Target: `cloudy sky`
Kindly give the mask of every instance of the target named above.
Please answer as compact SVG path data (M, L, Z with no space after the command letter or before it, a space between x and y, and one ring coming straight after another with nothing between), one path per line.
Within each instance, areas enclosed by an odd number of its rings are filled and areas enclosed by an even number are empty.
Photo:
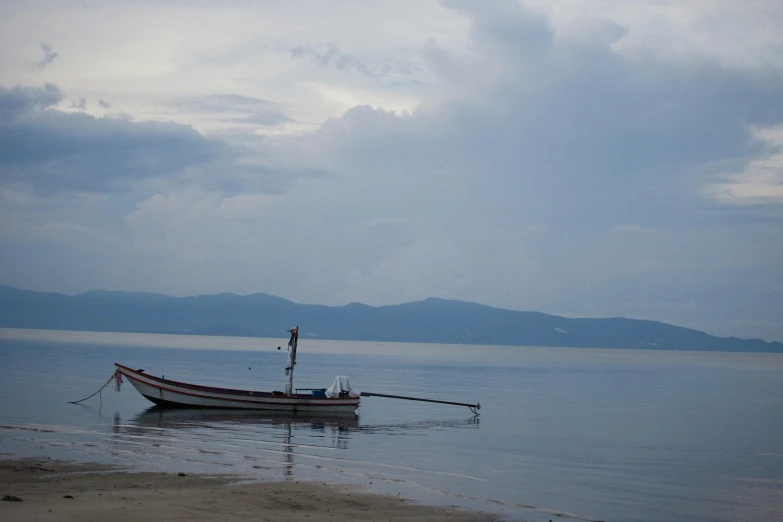
M188 295L225 292L274 294L299 302L339 305L356 301L374 305L408 302L432 296L473 301L504 308L593 317L621 316L659 320L723 335L783 340L783 31L783 4L778 0L591 0L392 0L220 0L94 0L72 1L3 0L0 15L0 283L40 291L76 293L96 288Z

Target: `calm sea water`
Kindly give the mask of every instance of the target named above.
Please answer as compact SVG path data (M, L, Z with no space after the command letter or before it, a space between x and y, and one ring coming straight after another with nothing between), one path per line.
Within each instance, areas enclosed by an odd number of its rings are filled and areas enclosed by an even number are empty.
M475 418L467 408L378 398L363 398L358 416L310 417L222 411L161 411L154 408L127 382L119 394L110 387L80 406L66 403L92 394L110 377L115 361L175 380L259 390L284 389L285 339L252 339L0 330L0 451L6 456L35 456L114 463L135 469L240 474L248 478L314 480L353 484L434 504L453 505L502 513L516 520L546 521L565 516L578 520L635 521L783 521L783 355L370 343L300 340L295 382L298 387L328 387L337 375L348 375L356 390L482 403L481 415Z

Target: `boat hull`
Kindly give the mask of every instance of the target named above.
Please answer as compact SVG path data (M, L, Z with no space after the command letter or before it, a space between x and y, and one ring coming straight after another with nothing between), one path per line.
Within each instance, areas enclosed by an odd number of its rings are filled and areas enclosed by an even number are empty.
M226 389L191 384L168 380L146 374L115 363L117 371L131 383L140 394L158 406L176 408L216 408L270 411L339 413L354 412L360 404L360 399L351 397L339 398L322 398L299 394L287 396L266 392Z

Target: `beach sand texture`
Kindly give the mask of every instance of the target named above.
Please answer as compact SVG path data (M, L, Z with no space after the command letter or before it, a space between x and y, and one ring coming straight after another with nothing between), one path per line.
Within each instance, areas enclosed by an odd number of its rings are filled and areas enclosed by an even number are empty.
M0 460L0 495L5 499L0 504L0 520L29 522L74 520L91 522L160 520L175 521L305 521L328 520L417 521L425 522L446 521L481 522L501 519L485 513L467 512L447 507L434 507L415 504L397 497L367 493L348 487L301 481L253 482L239 482L243 477L227 475L213 476L171 473L140 473L97 464L80 464L44 459ZM15 496L22 501L7 499Z

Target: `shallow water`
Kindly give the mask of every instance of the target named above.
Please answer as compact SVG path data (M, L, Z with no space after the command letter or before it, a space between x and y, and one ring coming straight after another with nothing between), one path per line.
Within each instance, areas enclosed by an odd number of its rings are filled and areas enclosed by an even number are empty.
M81 405L66 404L93 393L109 378L115 361L175 380L259 390L283 389L286 340L0 330L0 452L5 454L109 462L146 470L244 474L247 478L313 480L367 485L373 490L433 503L499 512L519 520L548 521L560 515L578 520L679 521L783 520L783 360L781 355L399 344L300 340L295 382L298 387L328 387L337 375L348 375L357 390L482 403L481 415L475 418L467 408L378 398L363 398L358 416L269 416L257 412L156 410L127 383L119 394L110 387Z

